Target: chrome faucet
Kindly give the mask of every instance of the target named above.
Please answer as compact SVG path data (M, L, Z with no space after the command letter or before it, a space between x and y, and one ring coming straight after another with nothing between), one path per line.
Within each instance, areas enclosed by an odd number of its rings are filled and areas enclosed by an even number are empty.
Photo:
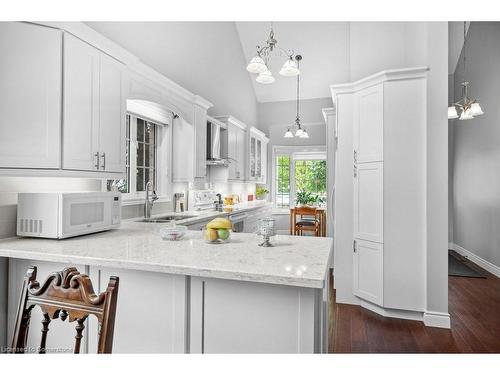
M144 217L146 218L150 218L154 202L154 201L158 200L158 198L153 185L152 181L148 181L145 188L145 194ZM150 194L151 191L151 196Z

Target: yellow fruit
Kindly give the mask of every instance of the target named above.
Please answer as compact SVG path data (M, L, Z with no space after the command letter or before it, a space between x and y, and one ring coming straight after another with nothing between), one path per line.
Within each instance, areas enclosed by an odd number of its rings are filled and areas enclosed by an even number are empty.
M218 234L216 229L207 229L205 232L205 239L212 242L217 240L218 238Z
M232 228L232 224L231 221L225 218L215 218L207 224L207 228L210 229L230 229Z

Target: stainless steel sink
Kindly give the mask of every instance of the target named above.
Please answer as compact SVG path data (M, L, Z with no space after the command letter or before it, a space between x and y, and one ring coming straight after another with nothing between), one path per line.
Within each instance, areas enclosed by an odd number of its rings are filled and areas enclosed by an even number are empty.
M174 220L178 221L181 220L197 217L197 215L170 215L168 216L164 216L153 218L143 218L137 221L140 221L138 222L158 223L163 223L168 222Z

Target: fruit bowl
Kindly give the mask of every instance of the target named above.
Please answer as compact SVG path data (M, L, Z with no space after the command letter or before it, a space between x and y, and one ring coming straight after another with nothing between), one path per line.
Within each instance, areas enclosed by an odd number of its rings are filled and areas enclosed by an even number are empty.
M188 228L185 226L179 225L177 225L173 227L169 227L160 229L160 236L165 240L175 241L179 240L184 237L185 234Z
M203 236L204 240L208 243L217 244L226 243L230 241L231 234L232 230L232 225L231 221L225 218L216 218L207 224L207 225L203 230Z

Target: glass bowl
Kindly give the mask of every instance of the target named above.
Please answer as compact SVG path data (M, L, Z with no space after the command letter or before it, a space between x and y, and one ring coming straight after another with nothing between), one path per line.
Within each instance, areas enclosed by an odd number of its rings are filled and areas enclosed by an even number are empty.
M160 231L160 236L165 240L176 241L182 239L186 233L188 229L187 226L179 225L175 225L177 226L161 228Z
M220 244L229 242L231 237L232 230L230 229L209 229L205 227L204 227L202 231L204 241L208 243L215 244Z

